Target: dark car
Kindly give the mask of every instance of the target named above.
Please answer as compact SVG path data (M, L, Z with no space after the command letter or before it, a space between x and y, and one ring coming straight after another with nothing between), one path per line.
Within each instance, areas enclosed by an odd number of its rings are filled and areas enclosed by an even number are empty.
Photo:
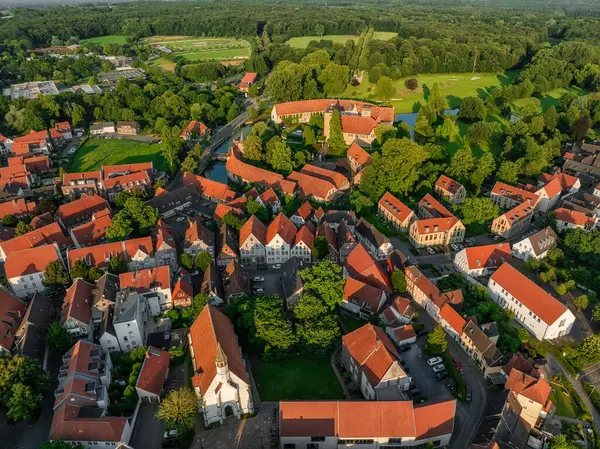
M424 329L421 330L416 333L416 337L420 337L424 336L428 334L428 331Z
M465 398L467 402L471 402L472 398L472 390L470 386L468 385L466 385L466 391Z
M399 351L401 352L405 352L410 350L411 349L411 345L400 345L399 347Z
M448 378L448 372L447 370L443 370L433 374L434 381L435 380L439 382L440 381Z

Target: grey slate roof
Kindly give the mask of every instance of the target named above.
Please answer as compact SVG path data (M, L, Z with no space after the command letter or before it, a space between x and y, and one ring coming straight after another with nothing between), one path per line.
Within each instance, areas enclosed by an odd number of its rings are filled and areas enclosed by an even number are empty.
M284 296L286 299L290 297L297 292L303 288L302 280L300 276L300 268L297 261L296 257L292 257L282 265L281 272L281 280L284 292Z
M390 243L390 240L367 221L361 217L356 227L356 232L363 236L367 240L376 248L380 248L383 244Z
M549 227L547 227L529 237L533 250L536 255L540 255L541 254L556 246L558 242L558 237L556 233Z
M164 192L161 194L147 201L145 203L157 209L160 215L163 215L168 212L187 203L193 204L197 203L202 199L196 188L192 185L187 185L171 191Z
M50 299L39 293L35 293L24 316L20 326L17 332L17 342L18 354L37 359L41 365L44 358L46 345L45 340L47 330L49 323L50 303Z

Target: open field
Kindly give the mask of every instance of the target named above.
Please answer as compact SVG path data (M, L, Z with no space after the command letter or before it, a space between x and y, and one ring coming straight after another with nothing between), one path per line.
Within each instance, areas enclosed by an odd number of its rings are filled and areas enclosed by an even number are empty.
M535 98L533 97L516 100L510 105L517 114L521 110L535 111L540 112L545 111L553 106L557 107L561 96L568 92L572 92L580 96L588 94L589 92L576 86L572 86L567 88L560 88L544 93L541 98Z
M478 96L483 97L487 96L488 89L511 83L517 75L518 71L509 71L501 74L478 73L436 74L417 75L399 79L394 82L396 92L390 103L395 107L396 113L409 113L418 111L418 103L423 104L432 84L439 83L442 94L447 95L450 108L459 106L461 99L468 96ZM353 98L379 101L383 100L375 95L375 84L369 82L367 73L365 73L362 84L358 86L348 86L342 96L346 98ZM420 86L413 91L405 88L406 79L416 78Z
M101 166L106 165L146 162L152 161L156 170L163 171L167 170L167 164L160 152L160 145L124 139L90 139L77 151L72 161L67 170L69 172L77 172L98 170Z
M189 36L153 36L145 41L151 44L159 44L168 47L173 51L172 55L179 56L191 61L196 61L206 59L224 60L241 59L245 59L251 55L251 48L247 41L231 38L197 38ZM164 66L171 63L164 58L160 58L153 61L153 64Z
M293 37L286 41L287 44L294 48L298 48L303 49L307 47L310 41L328 40L336 43L345 44L349 40L357 41L360 36L354 35L325 35L321 38L314 36L307 36ZM375 32L373 38L377 40L389 40L398 34L394 32Z
M568 394L568 392L556 384L552 384L553 389L550 394L549 398L553 403L556 407L556 415L570 418L577 419L580 413L579 409L573 400Z
M290 357L278 362L263 362L253 364L252 370L262 401L295 400L335 400L344 398L343 391L330 364L330 358L320 359L312 359L302 356L294 357Z
M81 44L87 43L103 45L104 44L117 44L122 45L126 43L129 36L119 35L106 35L108 36L103 36L86 39L82 40Z

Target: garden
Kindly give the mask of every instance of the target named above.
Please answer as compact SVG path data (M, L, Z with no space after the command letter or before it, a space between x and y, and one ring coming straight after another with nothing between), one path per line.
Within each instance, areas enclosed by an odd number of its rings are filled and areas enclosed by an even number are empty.
M154 168L159 171L168 171L168 165L161 152L161 145L125 139L101 139L93 138L86 141L77 151L67 170L69 172L81 172L98 170L105 165L130 164L144 162L153 162Z

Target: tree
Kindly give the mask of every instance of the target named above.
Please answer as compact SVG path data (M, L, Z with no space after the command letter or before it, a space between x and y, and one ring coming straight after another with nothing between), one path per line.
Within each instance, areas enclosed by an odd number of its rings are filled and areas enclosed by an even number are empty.
M377 82L375 90L375 95L385 100L390 100L393 96L395 94L395 90L392 79L386 76L382 76Z
M451 141L455 141L460 134L460 130L454 119L450 116L444 116L443 124L436 129L436 137L446 140Z
M41 392L35 392L32 387L25 385L19 382L12 385L11 390L11 394L6 404L8 416L15 421L28 420L32 419L37 411L43 403L43 396Z
M435 82L432 86L430 90L429 95L427 99L427 105L431 107L435 114L440 114L444 110L448 109L449 107L446 97L441 94L439 83Z
M292 327L283 314L282 299L276 296L255 298L254 313L255 336L261 340L265 346L265 352L269 352L271 349L282 350L286 350L295 344L297 340Z
M190 327L204 308L209 302L209 298L207 294L201 293L195 295L193 299L192 306L181 311L182 322L185 327Z
M17 225L15 231L15 236L19 236L27 233L32 231L33 229L31 225L24 222L25 221L20 221Z
M561 265L564 260L564 254L561 248L553 248L548 251L547 257L550 262L554 265Z
M579 312L588 308L589 306L589 301L588 296L584 294L577 297L573 300L573 303L576 307Z
M191 431L194 427L198 411L198 400L195 392L188 388L183 387L170 392L166 396L161 402L156 416L162 421L166 429L171 430L176 430L183 434Z
M408 89L413 91L417 89L418 87L418 80L415 78L411 78L407 80L406 79L405 85Z
M76 126L82 124L84 120L85 114L85 110L82 106L78 104L74 104L71 109L71 122L73 126Z
M456 152L452 158L448 171L448 175L452 177L457 178L461 181L469 179L475 168L476 160L470 148L462 148Z
M79 443L68 443L61 440L56 440L44 443L38 449L84 449L83 444Z
M470 122L474 122L478 121L485 120L486 116L485 104L481 98L475 97L466 97L462 99L458 115L459 119Z
M342 303L345 280L342 274L342 267L328 260L324 260L300 272L300 274L304 282L304 293L313 295L321 299L328 309L332 311Z
M487 178L488 178L494 173L496 168L496 165L493 154L487 151L483 156L480 157L476 164L475 170L472 173L470 178L471 182L476 189L477 194L481 189L481 187Z
M9 227L13 227L17 225L19 222L15 215L11 214L6 214L2 219L2 225Z
M317 236L313 241L313 245L311 251L312 257L319 260L324 259L328 255L329 251L329 244L325 237L321 236Z
M556 285L555 290L559 295L565 295L567 292L567 288L565 284L563 283Z
M388 140L396 137L397 132L396 128L392 125L388 124L380 124L376 126L374 131L377 141L381 146L384 143Z
M597 304L594 308L592 314L593 320L597 322L600 322L600 304Z
M193 257L193 256L187 253L181 253L179 257L179 262L182 267L189 271L193 269L195 261Z
M428 353L435 355L439 355L444 353L447 349L448 343L446 339L446 334L442 326L438 324L435 327L433 331L428 334L427 340L427 344L426 349Z
M133 196L125 202L124 210L137 225L139 230L146 230L148 231L156 225L159 215L156 209L150 206L145 204L143 200L137 196Z
M249 197L246 206L246 210L248 214L252 215L256 215L256 217L263 222L267 222L269 219L269 212L266 207L252 197Z
M323 90L327 96L334 96L342 93L347 87L349 72L348 66L341 66L331 61L321 72L319 76L319 80L323 85Z
M163 144L161 145L160 152L167 162L171 175L175 172L177 168L177 164L179 160L179 154L181 150L182 142L180 139L169 138L167 139L163 139Z
M576 444L574 444L570 442L564 434L560 434L552 441L549 447L551 449L577 449L580 447Z
M133 221L129 215L123 210L114 216L110 226L105 230L105 234L108 239L112 241L121 241L126 239L133 231Z
M181 170L184 172L191 173L195 173L198 167L198 161L195 157L190 154L188 154L181 165Z
M112 257L111 256L109 269L111 273L118 274L123 273L127 271L127 265L124 259L120 256L117 255Z
M49 347L53 348L61 353L67 352L75 343L74 339L70 333L58 322L52 322L48 328L46 336L46 343Z
M44 273L44 279L43 283L50 286L57 285L64 285L68 283L69 277L63 265L58 261L51 261L46 267Z
M315 27L315 31L317 35L321 38L322 38L325 32L325 28L323 24L317 24Z
M195 267L199 270L203 272L204 272L211 263L212 261L210 254L206 251L201 251L196 255L195 260Z
M250 135L245 139L243 143L244 149L244 157L251 160L258 161L262 160L264 157L261 138L257 135Z
M88 277L89 269L88 265L83 261L81 260L77 260L74 264L71 269L71 273L70 274L72 279L74 280L78 278L85 279Z
M232 211L230 211L224 216L222 220L222 224L225 224L232 227L233 228L238 231L240 230L244 223L244 220L239 217Z
M518 177L522 169L520 161L513 162L511 161L505 160L501 162L500 167L498 171L498 179L504 182L511 184L516 184L518 181Z
M407 292L407 283L405 275L402 270L396 270L392 272L391 277L392 286L395 293L403 294Z
M267 146L266 162L275 170L287 173L291 172L293 169L291 149L279 138L273 138Z
M8 416L15 420L32 419L43 404L43 393L49 385L49 375L42 370L40 365L37 360L24 356L18 356L0 355L0 394Z
M460 209L464 225L477 224L483 224L495 218L499 215L499 206L493 203L490 198L466 198Z
M335 108L332 113L329 125L328 150L329 153L338 155L342 154L346 150L346 146L343 135L341 125L341 117L339 111Z

